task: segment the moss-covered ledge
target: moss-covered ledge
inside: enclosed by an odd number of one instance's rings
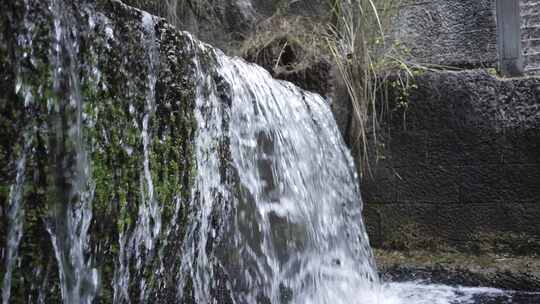
[[[487,253],[478,255],[462,253],[455,251],[428,251],[424,250],[406,251],[408,252],[376,249],[374,253],[381,275],[386,281],[423,281],[436,284],[456,285],[476,287],[487,286],[509,290],[536,292],[540,289],[540,259],[537,255],[523,256],[516,256],[501,254]]]

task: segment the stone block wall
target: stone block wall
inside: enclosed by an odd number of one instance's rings
[[[540,73],[540,0],[521,0],[521,7],[522,25],[521,29],[522,33],[522,45],[524,56],[524,61],[525,71],[528,73]]]
[[[427,1],[417,0],[406,0],[400,7],[396,22],[396,36],[409,49],[413,60],[421,63],[472,68],[479,67],[490,68],[498,66],[496,1],[492,0],[431,0]],[[540,0],[519,0],[521,9],[521,27],[523,59],[525,72],[529,74],[540,74]]]
[[[450,246],[474,250],[479,248],[507,246],[509,250],[540,244],[540,137],[540,78],[502,80],[477,70],[456,72],[428,72],[417,78],[418,89],[412,91],[406,108],[395,108],[390,111],[391,119],[384,127],[383,159],[371,167],[374,174],[365,176],[362,183],[365,205],[365,215],[372,243],[377,247],[404,248]]]
[[[465,67],[494,67],[497,63],[497,43],[495,15],[495,2],[490,0],[407,0],[401,4],[397,15],[395,36],[410,50],[413,60],[421,63]]]

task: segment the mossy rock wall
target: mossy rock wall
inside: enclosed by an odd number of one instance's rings
[[[148,120],[149,164],[155,199],[160,206],[162,227],[157,238],[155,256],[142,255],[144,270],[132,272],[132,277],[145,276],[150,291],[147,300],[176,298],[176,277],[179,266],[186,220],[191,211],[188,207],[195,173],[193,143],[197,127],[194,115],[196,82],[194,56],[210,67],[214,59],[209,48],[205,50],[198,48],[188,33],[181,33],[161,19],[154,17],[150,34],[143,23],[143,12],[126,6],[116,0],[78,1],[59,1],[63,17],[54,16],[49,1],[33,1],[13,0],[2,7],[0,50],[0,243],[5,247],[10,221],[10,188],[15,182],[17,161],[27,154],[21,203],[23,211],[23,233],[13,271],[11,303],[60,302],[58,270],[50,235],[47,230],[58,210],[71,203],[65,193],[75,187],[66,176],[76,171],[76,144],[70,129],[77,116],[67,92],[77,87],[82,105],[81,122],[82,146],[88,156],[90,184],[93,188],[92,218],[88,232],[87,257],[100,274],[98,302],[112,303],[113,271],[117,263],[119,236],[131,233],[135,227],[139,207],[144,199],[141,193],[145,192],[143,126],[146,116]],[[55,38],[55,22],[59,22],[75,51],[71,52]],[[54,70],[54,58],[62,58],[62,67],[69,67],[73,71]],[[133,299],[138,298],[139,286],[131,285],[127,288]],[[157,78],[154,88],[150,88],[151,68]],[[154,59],[145,46],[149,44],[155,49]],[[5,276],[5,263],[1,263],[0,280]],[[155,106],[149,111],[147,102],[150,97]],[[6,251],[1,250],[0,259],[4,262]],[[186,280],[187,296],[189,300],[189,280]],[[134,267],[134,261],[128,261],[128,267]]]

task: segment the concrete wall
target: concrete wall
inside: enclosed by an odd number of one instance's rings
[[[422,63],[466,67],[495,67],[497,62],[497,44],[495,10],[495,1],[488,0],[404,0],[399,10],[396,23],[397,38],[409,49],[414,60]]]
[[[366,202],[365,215],[374,246],[399,248],[408,247],[417,248],[453,246],[469,250],[485,249],[489,250],[528,251],[523,247],[540,248],[540,122],[540,78],[499,79],[478,70],[466,70],[459,72],[429,72],[415,79],[419,88],[412,91],[406,107],[396,107],[389,111],[391,119],[384,124],[378,149],[383,151],[383,159],[373,166],[373,177],[367,176],[363,179],[362,188]],[[400,9],[398,34],[411,49],[413,58],[421,62],[470,68],[479,67],[496,67],[498,63],[496,16],[495,0],[475,1],[441,0],[421,1],[411,0]],[[525,71],[532,75],[540,73],[540,0],[521,0],[521,38]]]
[[[401,107],[390,110],[391,120],[383,126],[384,159],[372,167],[374,175],[363,178],[362,187],[365,203],[365,215],[372,243],[380,247],[429,247],[443,244],[471,249],[486,243],[496,246],[503,244],[540,244],[540,78],[528,78],[509,80],[501,80],[480,71],[471,70],[459,72],[428,72],[417,78],[418,89],[412,90],[407,109]]]
[[[469,68],[474,67],[498,67],[496,7],[495,0],[405,0],[401,6],[397,18],[396,36],[411,50],[412,59],[421,63],[454,66]],[[519,0],[521,8],[521,19],[522,51],[525,71],[529,74],[540,74],[540,0]]]

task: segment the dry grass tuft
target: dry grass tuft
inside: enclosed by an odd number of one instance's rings
[[[327,59],[329,58],[324,39],[320,39],[320,35],[325,35],[324,31],[324,23],[308,17],[275,15],[258,23],[253,35],[244,41],[240,49],[240,55],[263,65],[270,65],[274,73],[278,74],[284,72],[304,69],[322,58]],[[301,54],[300,58],[287,58],[288,51],[294,54]]]
[[[384,118],[385,112],[388,107],[388,95],[389,85],[398,86],[405,90],[410,87],[413,74],[408,65],[404,60],[405,50],[401,49],[398,41],[388,33],[392,33],[393,20],[398,8],[399,0],[333,0],[333,10],[334,22],[330,26],[331,35],[327,37],[327,44],[333,56],[333,61],[337,67],[349,94],[354,114],[354,124],[351,136],[352,144],[360,154],[357,160],[361,175],[369,171],[370,159],[378,161],[381,152],[378,148],[378,140],[377,131],[380,123]]]

